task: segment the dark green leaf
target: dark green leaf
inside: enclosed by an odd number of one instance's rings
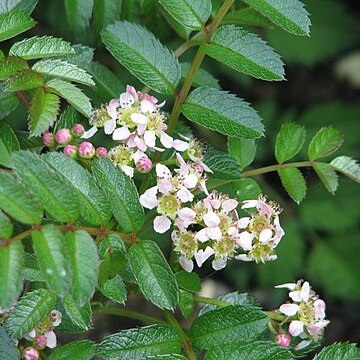
[[[80,341],[75,341],[67,344],[55,350],[48,358],[48,360],[67,360],[71,359],[84,360],[90,360],[93,358],[95,351],[95,345],[92,341],[88,340],[82,340]]]
[[[100,159],[94,163],[93,170],[94,174],[99,186],[105,193],[111,209],[121,229],[125,232],[135,232],[141,229],[144,222],[144,211],[139,201],[137,190],[132,180],[119,169],[112,164],[110,160],[106,159]]]
[[[314,360],[333,360],[338,359],[355,360],[360,358],[360,348],[355,345],[357,344],[341,343],[335,343],[322,349],[322,351],[314,357]]]
[[[172,52],[166,48],[155,38],[153,34],[141,26],[127,22],[117,22],[108,26],[102,33],[102,38],[105,45],[115,58],[135,76],[141,81],[157,92],[168,94],[174,94],[176,86],[179,82],[181,75],[180,65]]]
[[[19,177],[26,185],[37,197],[49,214],[59,221],[64,223],[71,222],[75,222],[79,215],[79,209],[73,189],[66,184],[62,176],[56,172],[37,154],[27,151],[19,151],[14,154],[12,159],[14,168]]]
[[[57,117],[60,106],[60,98],[56,95],[45,92],[41,87],[36,92],[31,104],[30,113],[30,121],[29,125],[31,134],[31,136],[39,136],[50,128],[54,123]]]
[[[206,46],[204,50],[206,54],[215,59],[238,71],[263,80],[284,80],[284,74],[283,63],[280,58],[269,45],[256,35],[249,33],[241,28],[233,25],[224,25],[217,29],[213,35],[210,43]]]
[[[13,339],[9,336],[4,327],[0,325],[0,357],[1,359],[12,360],[19,360],[20,356],[17,350],[17,348]]]
[[[73,298],[80,307],[85,305],[92,297],[94,293],[98,278],[99,264],[99,258],[96,245],[93,239],[86,231],[79,230],[74,232],[68,233],[65,236],[65,242],[68,250],[73,272],[71,292]]]
[[[297,0],[294,0],[290,2],[285,2],[281,0],[243,0],[248,4],[263,15],[270,19],[273,22],[287,31],[296,35],[300,35],[302,36],[310,34],[310,26],[311,24],[309,14],[304,7],[303,3]]]
[[[192,294],[185,290],[180,290],[179,305],[180,310],[183,315],[185,319],[187,319],[192,315],[195,305],[192,295]]]
[[[13,229],[14,227],[9,218],[0,210],[0,238],[5,239],[7,239],[11,237],[13,233]]]
[[[278,134],[276,139],[275,150],[275,156],[278,162],[282,163],[292,158],[299,153],[305,141],[306,131],[304,127],[300,125],[291,122],[283,124]]]
[[[341,156],[332,160],[330,164],[336,171],[340,172],[355,181],[359,183],[360,183],[360,166],[357,162],[357,161],[347,156]]]
[[[19,101],[16,95],[12,93],[4,92],[2,86],[0,88],[0,100],[1,104],[0,111],[0,120],[4,118],[10,113],[16,109],[19,104]]]
[[[159,2],[166,10],[176,21],[184,26],[189,28],[193,30],[201,30],[208,19],[211,13],[212,5],[210,0],[180,0],[176,1],[170,0],[159,0]]]
[[[134,274],[143,295],[150,301],[157,306],[163,309],[174,309],[178,302],[179,298],[179,294],[178,285],[175,277],[162,252],[155,242],[151,241],[145,241],[132,246],[129,253],[130,257],[130,261]]]
[[[204,349],[209,349],[215,346],[243,340],[248,340],[257,338],[266,328],[268,321],[267,315],[261,311],[258,307],[231,305],[226,307],[210,311],[199,317],[194,322],[190,331],[190,337],[195,345]]]
[[[7,81],[5,85],[5,90],[15,92],[19,91],[28,90],[41,87],[44,82],[43,76],[39,73],[31,70],[22,70],[11,76]]]
[[[249,104],[234,95],[227,92],[209,88],[202,87],[193,90],[187,98],[185,103],[182,107],[182,112],[188,119],[208,128],[219,132],[223,134],[237,138],[256,138],[263,135],[264,128],[261,122],[261,119],[255,110],[250,107]]]
[[[11,312],[6,325],[8,332],[15,338],[20,338],[27,334],[36,327],[37,324],[47,317],[49,313],[53,310],[56,304],[56,296],[50,291],[43,289],[39,289],[28,293],[19,300]]]
[[[208,87],[215,88],[219,89],[220,87],[218,80],[211,74],[207,71],[201,68],[200,68],[196,74],[192,83],[192,86],[197,87]],[[191,64],[189,63],[180,63],[181,69],[182,77],[183,81],[187,77]]]
[[[262,190],[258,184],[255,179],[249,178],[243,178],[236,182],[233,182],[233,186],[236,192],[238,200],[242,201],[247,200],[257,199],[258,197],[262,192]]]
[[[6,40],[15,36],[33,27],[36,23],[25,11],[19,10],[15,10],[10,12],[0,14],[0,42]]]
[[[125,330],[107,337],[97,348],[97,353],[105,359],[110,360],[123,360],[144,359],[151,355],[156,356],[164,354],[179,354],[181,350],[181,341],[180,336],[176,330],[168,325],[162,325],[158,324],[140,328]]]
[[[96,34],[100,34],[101,31],[108,25],[120,19],[122,0],[95,0],[94,3],[93,24],[94,28]]]
[[[326,188],[330,193],[334,194],[338,186],[338,177],[334,169],[331,165],[324,163],[318,163],[312,167],[314,168],[314,169],[320,179]]]
[[[9,55],[22,57],[27,60],[29,59],[33,59],[65,55],[72,54],[75,52],[69,43],[59,38],[54,38],[50,36],[45,36],[41,37],[33,37],[14,44],[9,51]]]
[[[204,160],[205,164],[214,172],[210,175],[212,179],[213,178],[223,180],[238,180],[241,176],[241,171],[240,167],[234,158],[230,154],[211,148],[206,154]]]
[[[68,24],[70,30],[74,35],[78,36],[83,34],[89,26],[90,19],[92,15],[93,7],[94,0],[65,0],[65,4]]]
[[[12,306],[17,299],[23,287],[23,279],[24,257],[24,250],[21,241],[15,241],[3,247],[0,246],[0,270],[1,268],[0,277],[0,308],[8,308]]]
[[[256,152],[256,142],[252,139],[241,139],[230,137],[228,139],[228,146],[229,152],[234,158],[242,169],[249,165],[253,160],[255,156]]]
[[[8,78],[19,71],[24,70],[29,68],[28,63],[23,59],[19,57],[14,56],[10,56],[4,58],[0,60],[0,80],[3,80]]]
[[[228,13],[224,18],[222,22],[224,24],[236,24],[243,25],[270,27],[271,23],[268,19],[260,14],[252,8],[248,7],[249,8],[243,8],[240,10]]]
[[[108,298],[113,301],[121,304],[125,304],[127,296],[126,288],[123,280],[120,275],[114,275],[116,276],[112,278],[105,281],[100,285],[99,289],[102,293],[102,294]]]
[[[0,122],[0,165],[7,167],[11,167],[11,153],[20,149],[19,141],[18,140],[14,132],[11,127],[7,124],[2,122]]]
[[[87,68],[93,59],[94,53],[94,49],[84,45],[78,44],[76,44],[72,46],[74,53],[69,55],[63,56],[60,59],[75,65],[85,70],[87,70]]]
[[[299,204],[304,198],[306,194],[307,188],[305,180],[302,174],[298,168],[292,168],[288,167],[290,168],[285,168],[278,170],[278,174],[281,180],[282,184],[289,195],[295,202]]]
[[[201,279],[200,279],[198,274],[196,273],[191,273],[181,270],[183,271],[178,272],[175,274],[179,287],[188,291],[193,292],[199,292],[201,289]]]
[[[26,188],[17,182],[15,178],[8,174],[0,171],[0,208],[18,221],[27,224],[40,224],[43,217],[43,209],[35,198],[27,192]]]
[[[329,127],[327,128],[323,128],[314,136],[309,145],[308,152],[309,159],[312,161],[316,159],[325,157],[332,154],[334,152],[340,147],[343,141],[343,137],[339,130]]]
[[[55,133],[59,130],[63,128],[67,128],[70,129],[77,123],[81,123],[83,116],[78,112],[71,106],[67,106],[65,110],[60,114],[58,121],[56,121],[55,125],[52,132]]]
[[[36,6],[38,2],[38,0],[15,0],[15,3],[14,2],[14,0],[12,0],[14,6],[14,10],[15,9],[23,10],[29,14],[31,14]],[[15,4],[16,3],[16,6]]]
[[[192,30],[184,26],[178,22],[162,7],[163,8],[160,8],[161,13],[167,22],[178,35],[185,40],[189,39],[189,36]]]
[[[31,151],[39,153],[42,148],[44,147],[44,143],[40,137],[28,137],[30,136],[29,132],[25,131],[16,131],[16,135],[18,139],[20,145],[20,149],[23,150],[31,150]]]

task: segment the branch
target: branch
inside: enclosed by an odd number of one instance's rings
[[[30,109],[31,105],[29,100],[27,96],[24,92],[20,92],[20,91],[16,93],[17,98],[29,109]]]
[[[313,161],[305,161],[301,162],[296,162],[292,163],[278,164],[264,167],[252,170],[247,171],[243,173],[243,177],[255,176],[261,174],[280,170],[285,168],[289,168],[312,167],[317,164],[319,164]]]

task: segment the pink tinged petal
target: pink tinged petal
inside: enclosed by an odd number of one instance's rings
[[[246,231],[241,233],[240,234],[236,242],[243,250],[248,251],[252,250],[252,242],[254,238],[254,235]]]
[[[285,284],[281,284],[274,287],[277,288],[286,288],[293,291],[294,289],[295,291],[296,285],[295,283],[283,283]]]
[[[147,149],[147,145],[143,138],[138,137],[140,136],[135,136],[134,141],[136,146],[140,151],[145,152]]]
[[[195,257],[198,267],[201,267],[204,262],[211,256],[213,255],[215,251],[212,248],[208,246],[204,249],[206,250],[199,250],[195,253]]]
[[[195,218],[196,216],[196,212],[193,210],[189,208],[185,207],[177,211],[177,215],[181,220],[188,221],[192,222]]]
[[[176,157],[178,162],[180,166],[180,170],[183,170],[186,174],[189,170],[189,166],[186,163],[182,156],[178,153],[176,153]]]
[[[183,186],[182,186],[180,190],[178,190],[176,194],[179,200],[183,203],[190,202],[188,201],[193,201],[194,197],[194,195],[187,189]]]
[[[247,227],[251,221],[251,218],[249,217],[243,217],[238,220],[238,227],[241,229],[243,229]]]
[[[310,294],[310,287],[309,282],[305,281],[303,285],[302,284],[301,293],[301,297],[303,301],[308,302]]]
[[[235,255],[235,259],[248,262],[253,261],[254,259],[245,254],[241,254],[236,256]]]
[[[36,335],[36,330],[34,329],[28,333],[26,337],[26,338],[30,340],[35,339]]]
[[[269,229],[264,229],[260,232],[259,237],[259,241],[262,243],[267,243],[270,239],[271,241],[272,235],[273,235],[271,230]]]
[[[292,336],[296,336],[300,335],[303,331],[304,327],[304,323],[303,322],[298,320],[295,320],[291,322],[289,328],[289,332]]]
[[[266,215],[269,219],[272,214],[272,212],[273,212],[271,207],[263,201],[259,200],[257,205],[257,209],[260,213]]]
[[[141,136],[144,135],[145,132],[147,127],[147,124],[137,124],[137,131],[136,129],[137,134]]]
[[[326,306],[324,301],[320,299],[316,299],[314,303],[314,314],[316,319],[321,319],[325,318],[325,310]]]
[[[212,261],[212,265],[213,269],[217,271],[222,269],[226,267],[227,261],[227,259],[225,258],[220,258]]]
[[[221,201],[217,199],[211,199],[210,202],[210,206],[211,204],[212,208],[216,210],[220,208],[221,206]]]
[[[151,148],[154,148],[156,143],[156,136],[154,131],[145,131],[144,136],[144,140],[146,145]]]
[[[238,206],[238,202],[236,200],[232,199],[227,199],[229,200],[225,200],[222,205],[222,210],[226,213],[228,213],[233,210]]]
[[[301,292],[302,291],[293,291],[289,293],[289,296],[292,300],[296,302],[300,302],[302,301]]]
[[[166,148],[168,148],[168,149],[173,147],[173,138],[164,132],[161,132],[160,139],[161,144]]]
[[[130,85],[127,85],[126,88],[126,93],[130,94],[130,96],[131,94],[133,98],[136,99],[138,98],[137,93],[134,87]]]
[[[119,141],[126,140],[130,137],[131,133],[128,127],[125,126],[115,129],[112,136],[113,140],[117,140]]]
[[[47,340],[47,344],[46,346],[51,349],[56,347],[57,345],[57,341],[56,334],[52,331],[46,332],[45,330],[44,336],[45,336]]]
[[[193,261],[189,259],[184,256],[180,256],[179,259],[179,263],[184,270],[188,272],[190,272],[192,271],[194,266]]]
[[[126,144],[127,144],[127,146],[131,148],[136,147],[135,140],[134,142],[136,135],[135,133],[132,133],[129,137]]]
[[[149,118],[142,114],[135,113],[131,114],[131,120],[136,124],[145,125],[149,122]]]
[[[147,158],[147,155],[143,152],[139,150],[138,150],[131,156],[135,163],[137,163],[140,159],[145,158]]]
[[[120,167],[123,172],[128,176],[131,178],[134,176],[134,168],[130,167],[132,166],[125,165],[121,165]]]
[[[207,235],[208,235],[210,239],[219,241],[223,236],[221,231],[219,227],[207,227],[206,229]]]
[[[168,167],[159,163],[156,166],[156,171],[157,177],[161,178],[165,178],[170,179],[172,178],[171,172]]]
[[[112,99],[109,103],[107,107],[108,114],[110,115],[112,119],[116,119],[118,114],[117,113],[117,109],[120,105],[120,101],[117,99]]]
[[[196,187],[198,182],[198,178],[195,174],[192,174],[185,176],[183,183],[183,184],[186,188],[191,189]]]
[[[185,151],[189,148],[189,144],[187,142],[176,139],[175,141],[174,139],[173,145],[174,149],[178,151],[182,151],[181,152]]]
[[[133,96],[129,93],[122,93],[120,96],[119,101],[120,99],[120,106],[125,109],[131,107],[133,104],[135,100],[134,96]]]
[[[253,208],[257,206],[258,202],[258,200],[246,200],[248,201],[244,201],[242,207],[241,207],[242,209]]]
[[[156,108],[155,104],[148,100],[142,100],[140,105],[140,109],[142,113],[151,113],[156,111],[157,110],[157,106]]]
[[[143,193],[140,197],[140,202],[142,206],[148,209],[152,209],[158,206],[159,202],[157,198],[158,187],[157,186],[153,186],[155,187],[150,188]]]
[[[159,179],[157,183],[158,190],[163,194],[166,195],[170,194],[169,193],[173,188],[172,182],[170,180],[166,179]]]
[[[111,120],[106,121],[104,125],[104,130],[105,134],[107,134],[108,135],[113,133],[116,127],[116,123],[115,119],[111,119]]]
[[[95,126],[93,126],[93,127],[86,131],[84,133],[81,137],[83,139],[88,139],[94,136],[95,134],[98,130],[99,129]]]
[[[159,233],[164,233],[168,230],[169,230],[171,226],[171,222],[169,218],[165,215],[161,215],[163,216],[159,216],[155,217],[153,225],[154,225],[154,230]]]
[[[281,346],[286,348],[287,346],[288,348],[291,342],[291,339],[289,335],[285,334],[278,334],[276,338],[276,342]]]
[[[201,230],[196,233],[195,238],[199,241],[203,243],[209,240],[209,236],[207,234],[206,228],[205,228]]]
[[[310,345],[312,341],[310,340],[305,340],[301,341],[298,345],[296,345],[294,349],[296,350],[300,350],[305,348],[309,345]]]
[[[284,304],[280,306],[279,311],[288,316],[293,316],[298,312],[300,308],[299,305],[295,304],[290,304]]]
[[[207,227],[208,226],[212,227],[214,226],[218,226],[220,223],[220,218],[213,212],[207,212],[203,217],[204,221]]]

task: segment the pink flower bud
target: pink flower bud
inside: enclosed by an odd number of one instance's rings
[[[39,351],[34,348],[28,347],[30,348],[26,348],[23,352],[23,358],[26,360],[38,360],[39,358]]]
[[[78,152],[81,158],[90,159],[94,157],[95,153],[95,149],[92,143],[88,142],[85,141],[80,144],[78,148]]]
[[[53,146],[54,144],[54,135],[50,133],[47,133],[43,135],[42,139],[44,144],[48,146]]]
[[[41,336],[38,336],[36,340],[35,345],[37,348],[41,349],[45,348],[45,347],[47,343],[47,338],[43,335],[39,335]]]
[[[142,172],[149,172],[152,168],[152,161],[147,157],[141,157],[136,164],[138,170]]]
[[[78,137],[80,137],[84,134],[85,130],[83,126],[84,125],[79,124],[75,124],[72,129],[72,134]]]
[[[291,339],[289,335],[282,333],[280,334],[278,334],[276,338],[276,341],[280,346],[285,347],[289,347],[290,343],[291,343]]]
[[[65,128],[61,129],[55,134],[55,139],[58,144],[66,144],[70,141],[71,137],[71,134],[69,130]]]
[[[96,155],[99,159],[100,158],[107,156],[108,152],[106,148],[102,147],[100,147],[96,149]]]
[[[77,147],[73,145],[66,145],[63,150],[63,153],[67,156],[74,158],[77,156]]]

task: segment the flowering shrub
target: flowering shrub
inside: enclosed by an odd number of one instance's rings
[[[254,140],[264,135],[264,127],[257,112],[244,100],[209,85],[209,73],[198,87],[195,80],[205,55],[248,75],[268,81],[281,80],[284,76],[283,63],[273,49],[258,37],[233,24],[223,24],[226,14],[236,10],[233,0],[225,0],[211,18],[211,0],[191,1],[158,0],[168,21],[179,33],[186,34],[187,41],[173,53],[165,47],[144,27],[128,21],[115,21],[109,4],[118,7],[117,1],[94,2],[94,20],[103,5],[108,11],[105,23],[100,26],[102,41],[113,57],[146,86],[141,92],[129,85],[112,99],[106,91],[115,75],[103,65],[92,62],[92,50],[49,36],[33,37],[12,43],[7,55],[0,53],[1,100],[5,109],[0,112],[4,118],[21,103],[29,110],[29,130],[22,138],[4,121],[0,126],[0,195],[0,359],[90,359],[95,355],[105,359],[291,359],[305,354],[318,346],[328,323],[324,303],[304,280],[276,286],[289,289],[290,301],[275,310],[264,311],[253,296],[236,292],[218,298],[200,297],[201,283],[198,269],[219,271],[231,263],[277,261],[276,251],[286,231],[281,225],[282,208],[261,191],[236,191],[226,185],[238,185],[245,178],[273,171],[277,172],[286,191],[299,204],[306,194],[306,183],[298,167],[312,167],[328,190],[333,194],[338,186],[337,172],[359,182],[360,166],[348,156],[339,156],[329,162],[318,162],[339,148],[343,140],[339,131],[330,127],[320,129],[308,145],[308,159],[301,162],[289,163],[302,149],[305,139],[305,127],[294,123],[282,124],[275,145],[276,165],[243,171],[254,160]],[[302,2],[295,0],[292,11],[274,1],[245,0],[254,16],[266,19],[297,35],[309,35],[310,20]],[[90,340],[72,341],[57,349],[56,332],[81,333],[92,328],[92,312],[135,318],[146,326],[124,330],[107,336],[98,344]],[[35,25],[30,15],[37,2],[23,0],[0,9],[0,41],[10,39]],[[227,136],[229,153],[215,149],[196,138],[187,121]],[[78,0],[67,1],[66,6],[70,28],[78,35],[87,29],[78,17],[90,19],[92,7],[85,11]],[[141,297],[161,310],[158,317],[129,309],[132,305],[127,295]],[[321,360],[338,351],[356,356],[360,349],[348,344],[327,347],[316,358]],[[182,75],[178,59],[191,46],[200,46],[187,72]],[[73,83],[96,88],[97,94],[106,97],[102,105],[93,107],[88,96]],[[174,97],[164,102],[161,96],[148,94],[150,90]],[[171,255],[159,247],[166,242]],[[199,312],[196,303],[205,304]],[[182,319],[192,320],[186,326]]]

